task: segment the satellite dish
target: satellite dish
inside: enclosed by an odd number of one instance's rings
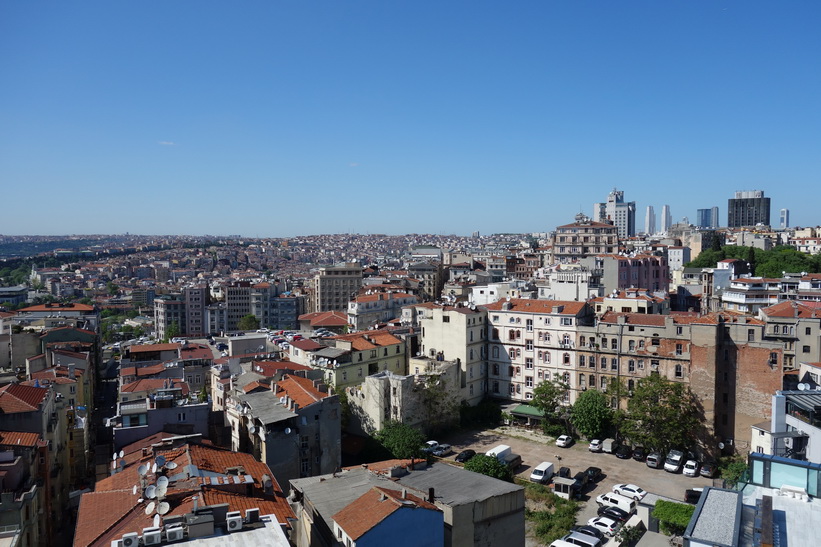
[[[146,464],[141,464],[138,469],[138,473],[140,476],[144,476],[148,471],[148,465]]]
[[[160,523],[161,518],[159,514],[155,514],[154,517],[153,522],[153,526],[156,528],[160,528],[161,521]]]
[[[291,433],[291,429],[289,428],[285,428],[284,433],[287,435]]]
[[[152,465],[151,471],[152,473],[156,473],[157,465],[155,461]]]
[[[112,465],[111,463],[112,469],[116,470],[117,468],[117,463],[116,461],[112,461]]]
[[[798,385],[798,389],[801,391],[803,391],[807,390],[807,384],[803,383],[799,383]]]
[[[156,464],[159,468],[160,467],[164,466],[166,462],[166,458],[164,456],[160,455],[156,457]]]
[[[158,506],[157,511],[159,515],[164,515],[168,513],[170,509],[170,507],[169,503],[165,502],[160,502]]]
[[[116,451],[114,454],[113,452],[112,460],[115,461],[118,459],[118,454]]]
[[[124,452],[122,449],[119,453],[119,458],[123,458],[124,456]]]
[[[146,505],[145,510],[145,515],[149,515],[154,512],[156,504],[153,500]]]
[[[255,434],[257,429],[256,428],[255,426],[250,426],[249,429],[249,433],[251,434]]]
[[[165,467],[169,470],[173,470],[177,468],[178,466],[179,465],[175,462],[171,461],[171,462],[166,463]]]
[[[718,448],[723,450],[725,446],[723,442],[719,442],[718,444]]]
[[[146,488],[145,494],[146,498],[151,499],[152,499],[156,498],[157,494],[157,488],[155,485],[151,485]]]
[[[137,485],[134,485],[132,489],[132,495],[136,495],[137,489]]]
[[[167,488],[169,483],[169,479],[165,476],[161,476],[157,481],[157,488],[160,489],[165,489]]]

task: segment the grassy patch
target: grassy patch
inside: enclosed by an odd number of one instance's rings
[[[579,509],[579,505],[576,501],[563,499],[555,495],[551,489],[543,485],[522,480],[516,480],[517,483],[525,488],[526,501],[529,502],[530,507],[526,508],[525,515],[526,519],[532,522],[535,536],[540,542],[547,544],[566,535],[575,524],[576,514]]]

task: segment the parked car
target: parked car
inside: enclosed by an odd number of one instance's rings
[[[558,476],[564,478],[570,478],[571,472],[569,467],[560,467],[557,473]]]
[[[468,449],[461,452],[456,456],[455,461],[463,463],[468,461],[476,455],[475,451],[471,449]]]
[[[663,458],[661,454],[653,452],[653,453],[648,454],[645,460],[646,465],[651,468],[656,469],[660,468],[663,464]]]
[[[629,519],[631,515],[625,511],[617,507],[611,506],[602,506],[597,509],[597,515],[607,517],[619,522],[624,522]]]
[[[590,441],[589,446],[589,451],[592,452],[601,452],[602,450],[602,441],[598,439],[594,439]]]
[[[618,527],[618,523],[614,520],[610,518],[606,517],[595,517],[588,520],[587,524],[596,528],[602,531],[605,535],[610,536],[614,536]]]
[[[228,344],[224,343],[218,343],[216,347],[218,351],[224,351],[228,350]]]
[[[560,447],[569,447],[573,442],[573,440],[571,436],[567,435],[561,435],[556,439],[555,444]]]
[[[612,490],[616,493],[629,498],[633,499],[637,501],[642,499],[646,495],[646,491],[645,491],[640,487],[634,484],[615,484]]]
[[[618,449],[619,444],[617,440],[610,438],[606,438],[602,443],[602,451],[605,453],[612,454]]]
[[[632,454],[632,449],[625,445],[620,445],[615,451],[616,457],[620,459],[629,459]]]
[[[684,456],[683,452],[676,450],[670,450],[664,463],[664,467],[665,471],[673,473],[677,473],[680,471],[683,461]]]
[[[581,490],[583,490],[586,486],[590,480],[589,476],[585,471],[580,471],[573,476],[573,479],[577,481]]]
[[[424,453],[432,453],[438,448],[439,444],[436,440],[430,440],[425,443],[425,445],[422,449],[423,454]]]
[[[700,468],[699,463],[695,460],[688,460],[684,465],[683,469],[683,473],[685,476],[694,477],[698,476]]]
[[[647,452],[645,448],[640,446],[633,448],[633,454],[632,456],[634,460],[641,462],[645,461],[647,456]]]
[[[586,469],[584,473],[588,475],[588,482],[597,482],[603,478],[602,472],[600,468],[591,466]]]
[[[446,443],[442,444],[439,444],[432,452],[434,456],[440,457],[444,457],[453,453],[451,445]]]
[[[717,469],[716,463],[712,461],[707,461],[702,464],[700,471],[700,475],[703,477],[712,478],[715,476]]]
[[[601,540],[604,536],[603,532],[599,529],[588,525],[584,525],[582,526],[578,526],[574,528],[576,532],[591,536]]]

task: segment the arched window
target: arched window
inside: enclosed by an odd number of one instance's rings
[[[566,352],[564,353],[563,354],[563,364],[570,364],[570,354]]]

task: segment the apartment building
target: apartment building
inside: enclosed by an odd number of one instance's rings
[[[508,299],[486,306],[488,337],[488,371],[489,391],[491,396],[519,401],[532,400],[534,387],[543,381],[553,379],[557,375],[570,385],[573,381],[573,371],[577,362],[576,345],[576,331],[580,325],[590,325],[594,322],[593,309],[585,302],[521,299]],[[568,393],[567,403],[572,404],[575,399]]]
[[[420,347],[421,355],[444,361],[455,361],[459,364],[460,376],[460,385],[462,399],[471,405],[477,405],[488,391],[486,353],[486,313],[480,308],[463,304],[451,305],[425,303],[414,306],[416,313],[416,320],[421,332]]]
[[[569,263],[576,262],[580,259],[591,255],[604,254],[613,254],[618,252],[618,230],[614,225],[602,222],[594,221],[582,214],[577,214],[574,223],[558,226],[556,232],[553,249],[554,260],[560,263]]]
[[[600,275],[601,283],[606,293],[629,288],[640,288],[647,289],[653,292],[662,292],[666,293],[669,289],[670,272],[667,259],[663,256],[645,253],[628,256],[616,254],[602,254],[581,259],[580,263],[596,274]]]
[[[755,314],[762,308],[770,306],[779,302],[779,296],[781,292],[781,280],[756,277],[744,277],[729,280],[729,285],[721,294],[721,302],[724,309],[750,314]]]
[[[348,303],[348,323],[356,330],[365,330],[374,326],[400,317],[402,307],[413,304],[418,302],[416,296],[402,292],[369,291],[362,295],[358,295]]]
[[[312,280],[312,295],[311,312],[334,311],[346,311],[350,299],[354,297],[362,285],[363,275],[362,267],[355,263],[346,263],[341,265],[320,268]]]

